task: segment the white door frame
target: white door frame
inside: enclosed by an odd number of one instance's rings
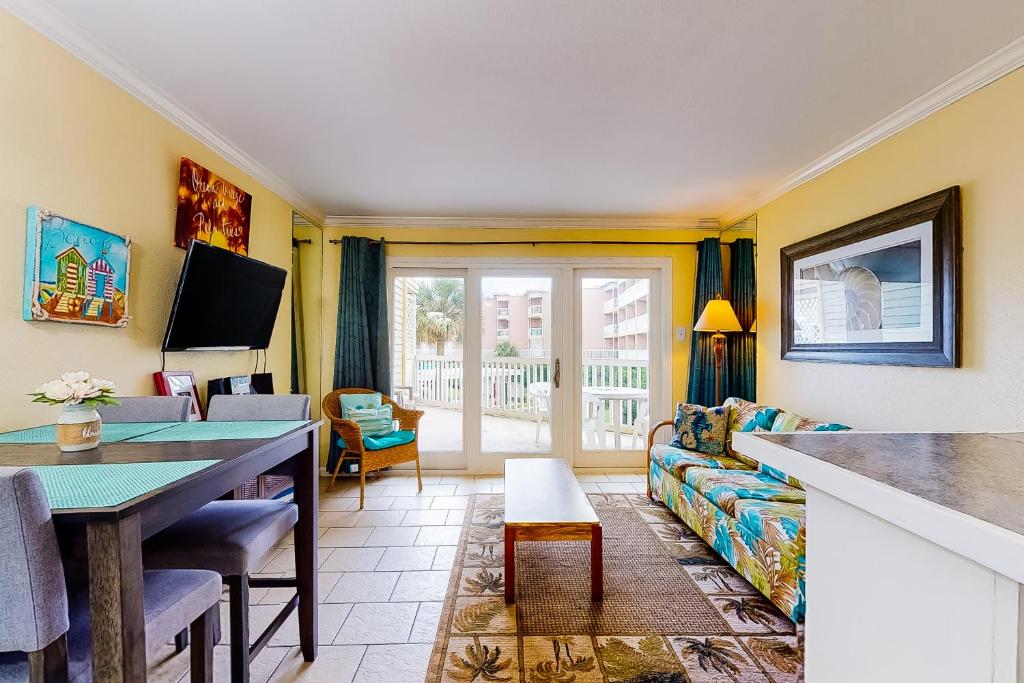
[[[602,274],[641,269],[647,271],[659,293],[660,304],[657,309],[651,309],[651,320],[657,313],[661,327],[656,336],[649,332],[652,366],[656,352],[663,370],[658,373],[649,372],[651,416],[662,415],[671,406],[672,376],[672,259],[668,257],[535,257],[387,256],[390,298],[395,274],[414,278],[418,275],[444,276],[444,271],[466,278],[466,308],[465,339],[481,340],[481,302],[480,277],[497,274],[529,276],[530,271],[551,271],[552,283],[553,319],[557,313],[561,320],[575,321],[579,297],[575,292],[576,271],[589,271]],[[580,401],[575,400],[582,377],[578,360],[577,326],[571,322],[569,327],[553,325],[552,358],[560,358],[562,362],[561,390],[553,406],[559,428],[552,429],[552,452],[573,464],[582,427]],[[481,409],[478,400],[464,400],[463,452],[459,458],[444,458],[445,468],[473,473],[501,473],[503,460],[511,454],[481,454],[479,429]],[[464,385],[479,391],[481,354],[479,341],[464,345]],[[616,464],[609,466],[634,467],[639,465],[629,463],[624,451],[610,451],[615,454]],[[389,305],[389,322],[393,313]],[[520,458],[530,454],[515,454]]]

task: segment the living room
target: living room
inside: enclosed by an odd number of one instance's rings
[[[1024,681],[1024,497],[1019,294],[1024,174],[1024,5],[1006,0],[889,6],[537,2],[247,3],[225,0],[190,9],[148,1],[0,0],[3,160],[0,164],[0,216],[15,239],[2,272],[11,295],[4,311],[0,435],[0,542],[13,549],[0,568],[11,601],[0,609],[0,677],[5,680],[462,681]]]

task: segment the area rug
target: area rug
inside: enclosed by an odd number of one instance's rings
[[[428,683],[509,681],[525,683],[634,683],[731,682],[796,683],[801,659],[792,623],[662,505],[637,495],[589,495],[602,523],[604,542],[604,602],[590,602],[590,550],[588,542],[527,542],[517,544],[516,605],[504,605],[503,496],[490,494],[471,495],[427,677]]]

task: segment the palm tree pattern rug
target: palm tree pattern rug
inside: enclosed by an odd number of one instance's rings
[[[524,683],[679,683],[728,682],[797,683],[803,662],[792,622],[720,558],[665,507],[640,495],[589,495],[602,523],[604,543],[604,602],[590,602],[590,550],[588,542],[526,542],[517,544],[516,605],[504,605],[503,500],[502,495],[476,494],[470,500],[427,677],[427,683],[510,681]]]

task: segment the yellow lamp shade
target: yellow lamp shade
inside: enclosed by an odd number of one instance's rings
[[[731,305],[728,301],[717,298],[708,302],[694,328],[697,332],[742,332],[743,330]]]

